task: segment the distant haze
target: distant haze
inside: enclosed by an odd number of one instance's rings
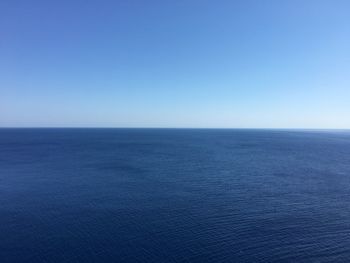
[[[166,127],[251,128],[350,128],[350,0],[258,0],[224,1],[186,0],[174,1],[153,0],[110,1],[84,0],[38,1],[1,0],[0,5],[0,127]]]

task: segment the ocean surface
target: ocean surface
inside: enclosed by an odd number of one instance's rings
[[[285,130],[145,129],[0,129],[0,263],[103,262],[325,262],[350,262],[350,131]]]

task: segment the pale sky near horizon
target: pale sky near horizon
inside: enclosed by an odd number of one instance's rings
[[[2,0],[0,4],[0,127],[181,127],[264,128],[350,128],[350,0],[242,0],[238,1],[174,0],[125,0],[121,1],[91,0],[30,1]]]

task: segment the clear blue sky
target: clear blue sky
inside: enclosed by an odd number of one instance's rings
[[[350,128],[350,0],[226,0],[211,1],[201,0],[80,0],[41,1],[35,0],[1,0],[0,5],[0,126],[33,126],[163,127],[302,128]]]

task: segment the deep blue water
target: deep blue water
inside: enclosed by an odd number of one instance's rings
[[[350,131],[315,131],[239,130],[133,129],[0,129],[0,262],[36,262],[245,262],[350,262]]]

